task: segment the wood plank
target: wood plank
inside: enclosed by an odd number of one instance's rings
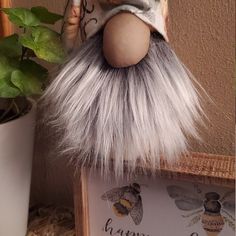
[[[89,230],[89,215],[88,194],[88,187],[86,170],[82,168],[75,179],[74,186],[74,197],[75,215],[76,235],[79,236],[88,236],[90,235]]]
[[[210,184],[234,188],[235,184],[235,156],[226,156],[210,154],[200,153],[191,153],[182,157],[175,163],[173,165],[169,164],[165,161],[161,162],[160,172],[159,170],[160,175],[169,178],[190,181],[194,181],[200,183],[206,184]]]
[[[2,12],[0,12],[0,38],[3,37],[3,23],[2,20],[3,22],[2,16]],[[2,3],[0,0],[0,8],[2,8]]]
[[[141,162],[137,162],[135,171],[135,175],[155,175],[159,176],[173,179],[186,180],[195,181],[199,183],[211,184],[218,185],[228,187],[234,187],[235,183],[235,164],[236,158],[233,156],[227,156],[212,154],[192,152],[179,157],[175,162],[168,163],[164,158],[161,158],[161,162],[154,166],[147,161],[146,163]],[[124,162],[124,176],[129,174],[129,170],[127,162]],[[110,173],[114,172],[112,160],[109,167],[110,169]],[[101,163],[97,163],[96,168],[100,169]],[[90,168],[93,163],[87,163],[87,167]],[[130,175],[133,175],[132,171]]]
[[[0,16],[1,17],[0,21],[2,22],[1,33],[2,36],[7,36],[12,34],[14,30],[13,26],[8,19],[8,18],[5,14],[1,13]],[[12,6],[12,1],[10,0],[1,0],[1,8],[8,8]]]

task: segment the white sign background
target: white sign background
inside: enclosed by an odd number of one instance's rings
[[[98,175],[89,175],[88,184],[88,191],[90,232],[90,236],[208,236],[202,226],[201,220],[191,226],[188,226],[195,215],[185,218],[181,215],[188,215],[197,210],[189,211],[181,211],[175,204],[174,199],[170,197],[167,191],[167,186],[173,185],[181,187],[193,193],[198,194],[200,199],[204,200],[205,193],[210,192],[217,192],[222,197],[225,193],[230,191],[230,189],[213,186],[209,186],[184,182],[162,179],[159,178],[155,179],[137,179],[127,182],[113,182],[110,180],[106,182]],[[104,193],[114,188],[126,186],[135,182],[141,185],[141,194],[143,206],[143,218],[140,225],[135,225],[130,215],[123,217],[117,217],[114,213],[112,208],[113,204],[112,202],[102,200],[101,197]],[[218,236],[234,236],[235,234],[234,230],[225,222],[224,228]],[[203,207],[198,209],[202,210],[201,215],[205,212]],[[197,193],[198,189],[201,193]],[[220,215],[224,215],[222,211]]]

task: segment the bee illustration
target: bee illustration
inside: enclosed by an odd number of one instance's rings
[[[135,225],[139,225],[141,223],[143,216],[143,210],[142,199],[140,193],[141,193],[141,189],[140,185],[136,183],[135,183],[130,184],[130,185],[118,188],[115,188],[109,191],[102,195],[102,200],[107,200],[112,202],[113,204],[113,210],[116,216],[120,217],[124,217],[130,215],[135,224]]]
[[[190,222],[189,227],[197,223],[201,220],[202,226],[205,231],[207,236],[215,236],[219,235],[223,228],[226,222],[235,232],[235,218],[233,217],[235,209],[235,205],[234,198],[229,199],[231,200],[226,201],[226,199],[234,196],[234,190],[226,192],[222,198],[218,193],[214,192],[208,192],[203,196],[198,195],[184,188],[177,186],[168,186],[167,189],[169,196],[175,200],[175,204],[177,208],[183,211],[193,211],[187,215],[183,215],[184,219],[185,218],[193,217]]]

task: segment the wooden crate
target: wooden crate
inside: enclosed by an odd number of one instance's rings
[[[231,156],[225,156],[201,153],[191,153],[180,158],[180,160],[172,165],[163,160],[160,167],[156,170],[156,174],[157,178],[173,180],[175,183],[179,181],[183,184],[183,181],[187,183],[196,183],[211,186],[215,186],[218,188],[225,188],[230,190],[228,191],[233,191],[235,184],[235,157]],[[95,235],[90,235],[90,230],[91,224],[89,218],[90,211],[89,202],[89,175],[85,167],[78,174],[74,184],[74,198],[75,208],[76,230],[77,236],[93,236]],[[147,174],[150,167],[146,166]],[[95,236],[100,236],[99,234]]]

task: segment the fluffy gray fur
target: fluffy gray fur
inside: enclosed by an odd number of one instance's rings
[[[116,176],[123,174],[124,162],[128,161],[129,170],[134,170],[138,161],[143,164],[147,163],[153,167],[158,167],[161,155],[169,161],[173,161],[178,155],[186,152],[188,145],[188,136],[198,137],[195,123],[201,120],[202,109],[199,100],[199,95],[193,84],[191,75],[174,53],[167,42],[158,34],[152,34],[149,53],[139,64],[126,68],[113,68],[106,63],[102,51],[102,34],[100,33],[81,45],[78,51],[73,52],[72,56],[46,91],[41,101],[41,106],[47,107],[46,120],[58,131],[62,133],[60,142],[58,146],[63,153],[68,153],[81,164],[92,162],[95,167],[100,162],[103,173],[109,171],[109,163],[112,158]]]

